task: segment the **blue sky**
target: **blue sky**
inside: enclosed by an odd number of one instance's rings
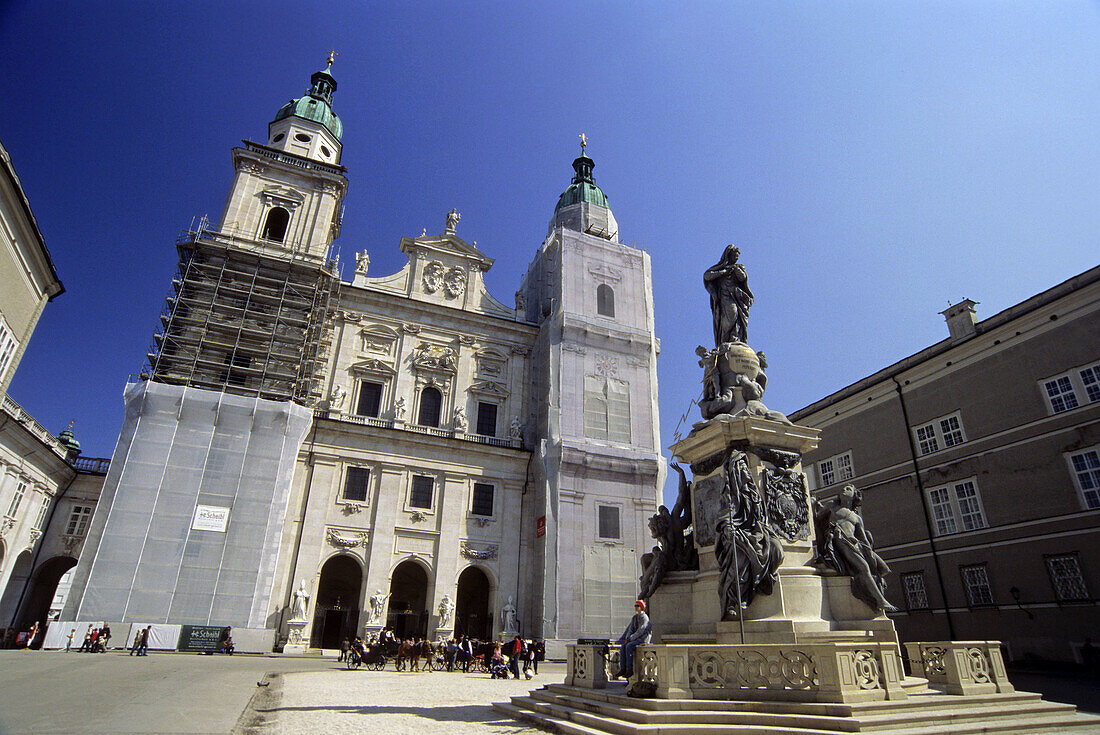
[[[789,413],[948,335],[939,312],[964,296],[978,301],[982,319],[1097,264],[1100,245],[1100,6],[1083,2],[576,3],[148,2],[72,3],[7,0],[0,9],[0,136],[20,175],[66,290],[45,312],[9,393],[55,434],[72,418],[88,456],[110,456],[122,418],[121,392],[128,374],[139,372],[175,265],[174,238],[197,215],[219,216],[232,176],[229,150],[243,138],[261,140],[278,106],[302,93],[330,47],[337,49],[335,108],[344,121],[344,159],[350,182],[340,246],[348,269],[361,248],[370,250],[372,276],[397,270],[405,260],[396,248],[400,236],[440,230],[451,206],[463,213],[458,233],[497,260],[486,280],[496,296],[508,304],[568,181],[582,130],[625,240],[651,252],[654,268],[663,446],[699,387],[694,347],[712,340],[708,302],[700,277],[729,241],[740,245],[755,296],[748,341],[770,357],[768,406]]]

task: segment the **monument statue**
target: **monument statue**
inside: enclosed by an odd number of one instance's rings
[[[453,612],[455,606],[453,602],[447,594],[445,594],[438,606],[439,620],[439,626],[443,627],[447,625]]]
[[[897,609],[884,597],[886,586],[885,577],[891,569],[873,549],[873,538],[865,528],[861,515],[862,493],[852,485],[846,485],[837,498],[826,501],[814,500],[814,517],[817,534],[817,556],[812,563],[826,565],[845,575],[850,576],[852,593],[875,610],[893,611]]]
[[[749,310],[753,303],[753,295],[748,286],[747,275],[744,265],[737,262],[740,252],[733,244],[727,246],[719,262],[705,271],[703,280],[710,297],[714,326],[715,346],[720,347],[727,342],[736,342],[747,343],[747,326]]]
[[[510,422],[509,433],[510,438],[515,439],[522,439],[522,425],[518,416],[514,416]]]
[[[446,234],[455,234],[457,223],[461,218],[461,214],[454,208],[447,213],[446,220]]]
[[[301,578],[299,586],[293,595],[292,612],[291,620],[298,621],[306,620],[309,596],[306,586],[305,580]]]
[[[461,432],[465,433],[468,429],[469,424],[468,419],[464,410],[461,406],[454,410],[453,425],[455,430]]]
[[[378,589],[375,594],[371,596],[369,601],[370,607],[370,614],[369,623],[375,624],[380,622],[384,613],[386,601],[389,595],[384,593]]]
[[[515,606],[513,597],[509,595],[508,602],[502,609],[501,614],[503,629],[503,633],[510,636],[518,633],[518,626],[517,611]]]
[[[365,275],[367,274],[370,261],[369,254],[365,249],[357,253],[356,258],[356,264],[355,273]]]
[[[639,599],[647,600],[659,586],[667,571],[698,570],[698,556],[692,532],[687,531],[692,525],[690,487],[685,474],[677,463],[672,462],[671,466],[680,476],[678,497],[672,511],[662,504],[657,513],[649,518],[649,526],[652,537],[659,543],[641,558],[642,574],[640,578]]]
[[[733,452],[725,464],[725,482],[716,532],[715,553],[720,572],[719,591],[722,603],[723,619],[734,619],[741,615],[741,609],[749,605],[757,593],[770,594],[778,578],[778,569],[783,560],[784,553],[780,542],[772,534],[767,524],[764,506],[744,452]]]
[[[336,385],[331,392],[329,400],[329,406],[331,410],[338,411],[342,409],[346,396],[346,391],[344,387],[340,385]]]
[[[395,420],[401,421],[403,420],[406,412],[406,407],[405,398],[402,396],[397,399],[395,403],[393,412]]]

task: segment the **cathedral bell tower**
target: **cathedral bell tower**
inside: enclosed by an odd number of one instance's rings
[[[307,94],[282,106],[269,126],[266,144],[248,141],[232,151],[235,176],[218,226],[203,223],[176,239],[179,264],[144,372],[124,391],[125,417],[107,478],[76,570],[65,619],[231,626],[274,638],[272,613],[283,602],[272,589],[295,463],[322,390],[322,371],[330,340],[332,303],[339,279],[331,244],[339,232],[339,211],[348,184],[340,160],[342,125],[333,108],[332,55],[326,68],[314,73]]]
[[[573,161],[574,177],[557,202],[546,239],[527,271],[516,301],[523,304],[527,321],[539,324],[540,333],[532,352],[533,392],[528,404],[537,407],[531,422],[537,427],[537,490],[528,513],[536,519],[545,515],[545,535],[532,541],[530,577],[545,580],[537,598],[524,603],[542,611],[542,637],[561,640],[619,635],[630,616],[636,599],[639,555],[650,546],[645,521],[655,512],[666,469],[659,447],[656,364],[659,347],[654,331],[651,261],[648,252],[620,243],[618,224],[605,194],[593,179],[594,160],[586,154],[587,139],[582,136],[582,154]]]

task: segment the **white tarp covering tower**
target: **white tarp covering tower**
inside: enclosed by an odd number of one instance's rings
[[[347,183],[340,161],[342,124],[330,106],[337,83],[327,68],[313,74],[307,95],[282,107],[269,125],[267,144],[248,142],[233,151],[235,177],[218,227],[210,228],[205,219],[178,240],[179,266],[142,380],[125,388],[125,418],[105,485],[76,572],[63,619],[215,625],[270,629],[278,624],[272,613],[286,601],[272,588],[295,464],[313,415],[311,407],[322,397],[322,374],[331,335],[331,304],[338,281],[338,264],[330,258]]]

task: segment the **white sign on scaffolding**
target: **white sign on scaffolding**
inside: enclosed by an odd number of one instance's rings
[[[226,530],[230,508],[217,506],[197,505],[191,528],[193,530],[211,531],[224,533]]]

